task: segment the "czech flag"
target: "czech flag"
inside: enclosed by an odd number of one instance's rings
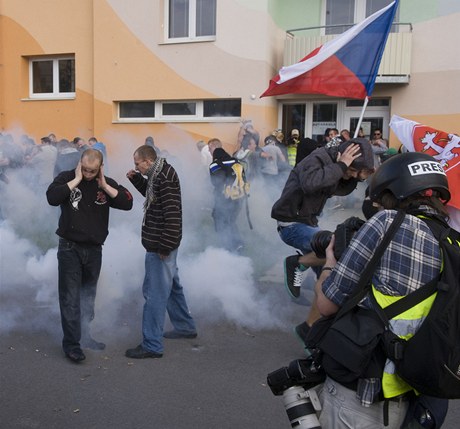
[[[447,176],[452,199],[447,204],[460,210],[460,136],[452,133],[448,133],[395,115],[393,115],[390,123],[390,127],[407,150],[411,152],[417,151],[426,153],[434,157],[442,166]]]
[[[282,68],[277,76],[270,81],[269,87],[260,97],[288,94],[324,94],[338,97],[363,99],[371,95],[386,42],[392,24],[399,0],[397,0],[355,25],[339,36],[316,49],[296,64]]]

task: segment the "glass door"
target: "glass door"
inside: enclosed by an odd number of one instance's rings
[[[378,128],[382,130],[383,134],[383,138],[388,140],[389,132],[389,110],[385,110],[377,111],[373,110],[365,113],[361,126],[363,129],[364,134],[366,138],[370,139],[375,129]],[[344,123],[346,127],[350,130],[350,135],[353,137],[357,125],[359,120],[360,111],[344,111]]]

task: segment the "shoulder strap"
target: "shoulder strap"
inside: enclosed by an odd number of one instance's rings
[[[388,324],[389,320],[415,306],[429,297],[438,290],[440,274],[415,291],[409,294],[392,304],[382,309],[378,304],[373,294],[370,294],[371,299],[375,307],[385,323]],[[435,237],[439,240],[443,254],[444,261],[447,250],[443,244],[443,240],[448,236],[451,230],[445,221],[439,217],[434,218],[423,216],[421,212],[418,216],[422,220],[427,224]]]
[[[361,276],[356,289],[354,293],[341,308],[337,314],[336,319],[337,319],[355,307],[364,297],[370,289],[370,281],[373,273],[378,262],[381,258],[385,250],[388,246],[405,217],[405,212],[402,210],[398,210],[396,217],[394,218],[383,239],[379,246],[377,248],[373,256],[367,264]]]

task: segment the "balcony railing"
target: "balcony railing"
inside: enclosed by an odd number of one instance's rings
[[[412,25],[408,23],[395,23],[394,27],[400,31],[390,33],[380,65],[376,82],[381,83],[409,83],[411,59],[412,39]],[[286,34],[283,65],[287,66],[298,62],[309,53],[318,47],[337,36],[337,34],[321,35],[315,35],[311,33],[318,33],[323,29],[330,29],[334,27],[348,27],[344,25],[329,26],[301,28],[288,30]]]

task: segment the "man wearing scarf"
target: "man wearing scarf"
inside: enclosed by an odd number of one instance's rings
[[[135,150],[133,157],[135,168],[127,173],[127,177],[140,193],[145,197],[142,227],[142,244],[146,250],[145,263],[145,275],[143,285],[144,304],[142,326],[143,340],[137,347],[127,350],[125,355],[130,358],[138,359],[145,358],[161,358],[163,354],[163,337],[171,339],[188,338],[195,338],[197,335],[194,321],[189,312],[178,274],[177,259],[178,248],[182,237],[182,209],[180,184],[178,176],[173,167],[167,163],[165,159],[158,156],[152,146],[144,145]],[[174,329],[168,332],[163,332],[166,310]]]

